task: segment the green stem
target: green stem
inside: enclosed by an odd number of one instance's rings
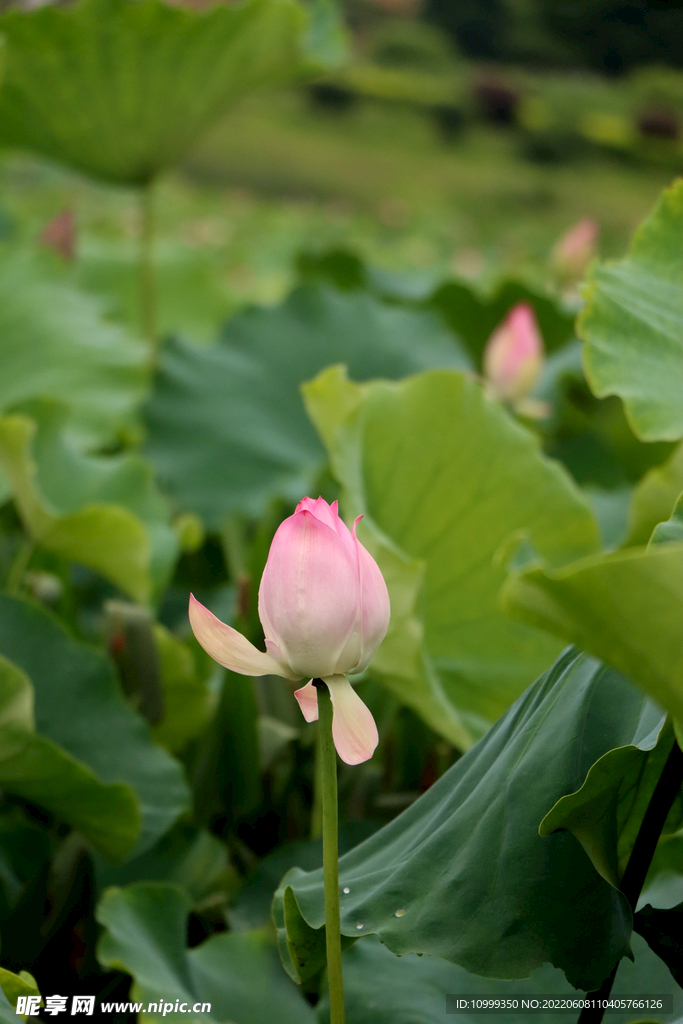
[[[314,759],[314,773],[310,828],[310,837],[312,840],[322,836],[323,828],[322,795],[321,743],[320,732],[318,732],[315,742]]]
[[[31,558],[35,549],[35,545],[32,540],[25,538],[20,544],[17,550],[10,567],[6,581],[6,590],[8,594],[15,596],[19,593],[24,576]]]
[[[336,753],[332,733],[333,708],[328,688],[319,678],[313,681],[317,689],[319,717],[320,770],[322,785],[322,814],[323,860],[326,936],[327,971],[330,1002],[330,1024],[344,1024],[345,1017],[341,950],[340,909],[338,873],[338,814]]]
[[[157,312],[157,298],[154,259],[154,237],[155,231],[153,181],[141,187],[140,202],[139,278],[141,327],[143,335],[148,341],[153,364],[156,364],[158,337]]]
[[[620,890],[626,898],[634,914],[653,857],[662,831],[670,810],[683,785],[683,752],[675,741],[653,793],[642,821],[627,864],[620,882]],[[609,999],[619,966],[618,962],[609,976],[603,983],[600,989],[587,995],[598,1002]],[[601,1006],[583,1009],[578,1019],[578,1024],[601,1024],[605,1011]]]

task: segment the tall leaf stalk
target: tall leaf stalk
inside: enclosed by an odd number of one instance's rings
[[[158,326],[157,293],[154,258],[155,219],[154,212],[154,186],[152,181],[141,187],[140,198],[139,279],[140,312],[142,334],[148,342],[152,365],[156,364],[158,352]]]
[[[322,831],[327,970],[330,1005],[330,1024],[344,1024],[345,1019],[340,926],[340,905],[338,871],[338,809],[336,753],[332,733],[333,708],[329,691],[325,683],[315,678],[314,684],[318,690],[320,773],[322,795]]]

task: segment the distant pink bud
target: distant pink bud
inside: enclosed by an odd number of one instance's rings
[[[514,307],[500,326],[493,332],[486,345],[483,358],[486,391],[492,398],[512,404],[522,401],[533,389],[539,378],[543,361],[543,343],[533,309],[529,304],[521,303]]]
[[[561,275],[567,278],[576,279],[581,278],[589,265],[596,256],[599,227],[595,220],[587,218],[581,220],[568,230],[559,240],[553,249],[552,262]]]
[[[361,543],[338,516],[337,504],[306,498],[300,502],[294,514],[281,524],[273,539],[259,590],[259,614],[265,633],[267,653],[258,652],[243,636],[217,619],[192,597],[190,604],[190,620],[197,639],[215,660],[236,672],[255,675],[278,674],[290,679],[323,678],[331,692],[334,711],[333,733],[338,752],[347,763],[354,764],[371,757],[377,743],[377,733],[372,716],[345,678],[346,674],[365,670],[386,633],[391,613],[388,592],[379,567]],[[317,719],[317,693],[309,684],[296,692],[306,720]]]
[[[49,248],[57,252],[65,261],[70,262],[75,258],[76,226],[73,211],[65,210],[47,223],[39,237],[39,244],[45,248]]]

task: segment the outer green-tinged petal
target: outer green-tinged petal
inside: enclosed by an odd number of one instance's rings
[[[367,707],[360,698],[345,676],[335,675],[323,679],[329,689],[333,707],[333,723],[332,728],[334,743],[339,755],[344,762],[352,765],[360,763],[371,758],[378,743],[378,732],[373,716]]]
[[[336,749],[342,760],[349,764],[358,764],[371,758],[378,742],[378,732],[372,715],[344,675],[334,675],[322,680],[328,685],[333,705],[333,737]],[[318,721],[318,705],[316,688],[311,681],[294,693],[307,722]]]
[[[268,654],[259,651],[241,634],[221,621],[191,595],[189,609],[190,622],[196,638],[209,655],[221,665],[237,673],[256,676],[272,674],[292,678],[297,678],[287,673],[285,667]]]

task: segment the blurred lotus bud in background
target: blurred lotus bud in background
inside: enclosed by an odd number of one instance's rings
[[[560,277],[566,281],[576,281],[583,277],[586,270],[597,254],[597,246],[599,234],[599,227],[596,221],[588,217],[578,222],[563,235],[553,248],[551,261],[554,268]]]
[[[164,699],[159,654],[154,636],[154,620],[152,612],[148,608],[121,600],[110,600],[104,603],[104,621],[108,652],[117,667],[123,691],[129,701],[151,725],[159,723],[164,716]]]
[[[512,405],[525,397],[532,391],[538,380],[543,362],[543,343],[533,309],[528,303],[520,303],[514,307],[491,335],[484,350],[483,363],[486,392],[490,397]]]
[[[43,229],[39,237],[39,244],[44,248],[53,250],[67,262],[73,261],[75,257],[76,231],[75,216],[73,210],[64,210],[50,221]]]

